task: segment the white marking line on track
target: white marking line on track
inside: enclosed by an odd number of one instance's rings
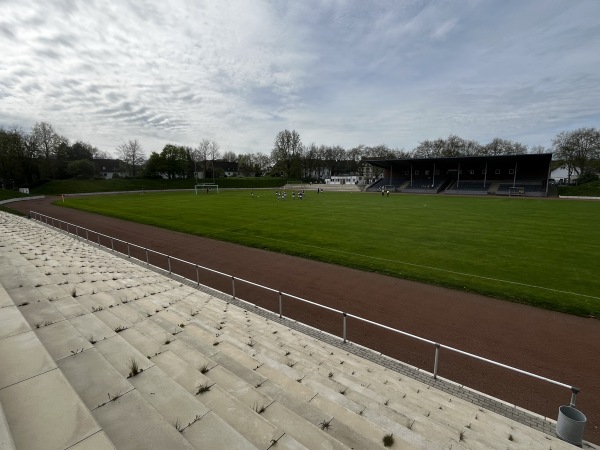
[[[322,247],[294,242],[295,245],[300,245],[306,247],[311,248],[366,258],[371,259],[391,262],[421,268],[439,271],[451,274],[481,279],[491,281],[516,285],[543,290],[593,299],[600,300],[600,297],[568,291],[561,290],[524,283],[515,281],[505,280],[490,277],[454,271],[446,269],[423,265],[385,258],[366,255],[329,248],[324,248]],[[280,242],[289,244],[291,242],[283,240],[261,236],[252,236],[257,238]],[[239,235],[243,233],[235,233]]]

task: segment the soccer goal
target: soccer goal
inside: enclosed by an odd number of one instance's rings
[[[525,189],[524,187],[520,187],[512,186],[514,187],[509,187],[509,196],[523,196],[525,193]]]
[[[199,184],[195,185],[195,190],[197,196],[199,191],[208,193],[213,190],[217,190],[216,191],[218,194],[219,192],[218,184],[206,183],[202,184]]]

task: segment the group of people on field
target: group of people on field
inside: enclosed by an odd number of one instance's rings
[[[303,199],[305,195],[305,191],[301,190],[297,192],[293,190],[292,189],[291,194],[292,199],[296,199],[296,195],[299,200]],[[277,200],[285,200],[287,197],[287,191],[281,190],[276,190],[275,192]]]

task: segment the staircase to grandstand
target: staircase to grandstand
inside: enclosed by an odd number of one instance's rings
[[[250,449],[372,449],[385,447],[415,449],[481,448],[566,449],[572,445],[424,384],[226,301],[41,224],[0,212],[0,447],[4,449]]]

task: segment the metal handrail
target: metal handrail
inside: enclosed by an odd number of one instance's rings
[[[56,228],[54,221],[59,222],[59,229],[71,234],[70,227],[75,227],[75,233],[79,238],[79,231],[85,231],[85,237],[90,243],[89,231],[97,235],[97,245],[101,247],[100,237],[111,240],[111,249],[114,253],[114,242],[119,242],[127,245],[127,256],[154,267],[164,270],[163,268],[149,263],[149,252],[167,258],[168,270],[172,274],[171,260],[176,261],[195,267],[196,271],[196,281],[178,274],[180,276],[201,285],[198,270],[201,269],[232,279],[232,298],[236,300],[235,291],[235,282],[237,281],[263,289],[278,294],[279,306],[279,318],[284,318],[282,299],[284,295],[292,299],[324,309],[342,316],[343,333],[341,337],[344,343],[348,342],[347,335],[347,317],[408,337],[435,347],[434,364],[432,375],[435,380],[438,376],[438,372],[440,349],[444,349],[530,377],[571,390],[570,406],[575,407],[577,394],[581,391],[577,387],[517,368],[474,354],[449,346],[375,322],[371,320],[358,316],[287,293],[241,278],[226,273],[153,250],[110,236],[36,212],[30,211],[29,217]],[[131,247],[143,250],[146,256],[146,261],[131,256]],[[62,224],[66,225],[66,230],[63,230]]]

